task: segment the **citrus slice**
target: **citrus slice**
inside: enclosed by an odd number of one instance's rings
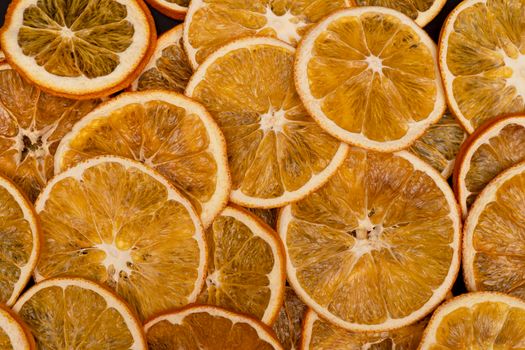
[[[183,38],[185,48],[192,66],[196,68],[213,52],[230,41],[241,37],[257,35],[272,36],[295,46],[312,25],[334,10],[343,8],[352,5],[353,0],[312,0],[290,1],[279,0],[275,1],[261,0],[246,1],[242,0],[194,0],[190,2],[184,26]]]
[[[265,37],[249,37],[232,42],[214,53],[197,70],[188,84],[186,94],[204,104],[217,122],[225,135],[233,184],[232,201],[245,207],[274,208],[298,200],[326,182],[344,160],[348,147],[324,132],[306,112],[295,91],[292,74],[294,55],[294,48],[276,39]]]
[[[24,293],[14,306],[14,310],[30,329],[36,341],[38,350],[67,349],[113,349],[146,350],[147,346],[141,325],[124,301],[108,290],[93,282],[79,278],[53,278],[37,284]]]
[[[227,204],[231,186],[224,136],[205,108],[184,96],[173,92],[156,90],[122,94],[110,100],[92,112],[75,125],[70,133],[64,137],[57,150],[55,158],[55,169],[57,173],[83,160],[100,155],[118,155],[142,162],[160,172],[192,202],[206,228]]]
[[[145,324],[145,328],[148,345],[150,350],[178,349],[235,350],[279,350],[283,349],[272,333],[265,325],[254,319],[214,306],[191,306],[175,312],[161,315],[151,320]]]
[[[287,253],[287,271],[288,281],[302,300],[322,317],[337,326],[354,331],[378,332],[403,327],[423,318],[444,299],[452,287],[459,270],[460,236],[461,218],[452,190],[436,170],[409,152],[381,153],[353,148],[344,164],[327,184],[304,199],[281,209],[278,228]]]
[[[439,307],[434,314],[425,332],[419,350],[476,349],[517,349],[522,348],[525,341],[525,331],[523,327],[525,320],[525,303],[519,299],[498,293],[468,293],[455,298]]]
[[[275,334],[285,350],[298,350],[300,345],[303,319],[307,308],[305,304],[300,300],[292,288],[286,286],[284,302],[280,310],[279,315],[273,327]]]
[[[29,83],[7,64],[0,64],[0,118],[2,127],[0,129],[0,172],[12,179],[25,193],[31,201],[34,201],[47,181],[53,176],[54,155],[59,142],[64,135],[69,132],[73,124],[97,106],[98,100],[79,101],[53,96],[42,91]]]
[[[31,204],[12,182],[0,175],[0,294],[0,303],[12,306],[30,279],[37,262],[40,253],[41,233],[36,214]]]
[[[506,169],[525,159],[525,114],[500,118],[496,118],[487,123],[468,138],[461,148],[456,160],[457,164],[454,170],[454,188],[465,219],[469,209],[477,196],[486,186],[489,182]]]
[[[59,276],[71,275],[83,277],[103,283],[112,288],[129,303],[142,319],[172,307],[181,307],[196,300],[204,282],[206,265],[206,248],[203,230],[197,215],[191,205],[167,180],[150,168],[132,160],[111,156],[94,158],[80,163],[52,179],[38,198],[35,206],[40,218],[44,237],[41,255],[36,272],[36,280]]]
[[[416,155],[427,162],[440,172],[444,178],[449,178],[453,171],[457,154],[468,135],[456,119],[456,118],[447,112],[436,124],[432,125],[423,135],[413,143],[409,150]]]
[[[151,6],[159,11],[165,15],[177,20],[183,20],[186,14],[187,10],[190,0],[146,0]]]
[[[223,307],[233,311],[251,315],[267,324],[273,324],[283,302],[286,279],[284,249],[277,235],[266,225],[253,215],[242,209],[229,205],[214,221],[206,233],[206,238],[208,249],[208,265],[206,283],[197,302]]]
[[[183,48],[182,43],[182,25],[179,25],[165,33],[158,39],[155,50],[150,60],[140,75],[131,86],[131,90],[138,91],[153,89],[165,89],[183,93],[190,78],[193,72]]]
[[[465,224],[464,233],[463,258],[464,275],[467,287],[472,291],[499,291],[525,298],[525,208],[524,204],[525,194],[525,162],[522,162],[499,175],[481,192],[471,208]]]
[[[29,329],[10,309],[0,306],[0,348],[4,350],[36,350],[36,345]]]
[[[134,80],[147,62],[155,46],[156,34],[153,20],[145,4],[140,0],[79,0],[74,2],[54,0],[43,1],[25,0],[13,0],[9,6],[0,38],[1,45],[9,62],[24,76],[44,90],[61,96],[82,99],[106,96],[125,88]]]
[[[303,337],[301,343],[301,350],[319,350],[352,349],[397,349],[410,350],[417,349],[427,323],[427,319],[396,330],[376,333],[372,333],[354,332],[343,329],[329,323],[320,318],[311,308],[306,314],[303,329]]]
[[[354,0],[358,6],[377,6],[388,7],[403,13],[415,21],[419,26],[423,27],[435,18],[439,13],[445,4],[447,0],[426,0],[422,1],[418,0],[399,0],[395,1],[387,0]]]
[[[4,50],[0,50],[0,63],[4,62],[5,60],[5,55],[3,51]]]
[[[248,208],[244,208],[256,216],[269,226],[274,230],[278,229],[277,228],[277,223],[278,209],[266,209]]]
[[[525,111],[525,53],[521,39],[525,34],[523,18],[524,5],[521,0],[497,0],[491,1],[467,0],[460,3],[450,14],[443,27],[440,40],[439,57],[441,72],[449,106],[468,132],[471,133],[486,121],[497,116]]]

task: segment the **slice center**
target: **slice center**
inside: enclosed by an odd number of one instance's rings
[[[525,101],[525,55],[518,55],[516,58],[510,57],[502,51],[504,61],[506,66],[512,69],[512,74],[507,80],[507,85],[515,88],[519,97],[520,95]]]
[[[131,275],[132,271],[131,268],[133,265],[133,260],[131,254],[131,250],[124,250],[118,249],[115,245],[106,243],[102,243],[95,246],[98,249],[104,251],[106,255],[102,263],[105,267],[112,282],[117,282],[121,276],[125,278]]]
[[[286,111],[282,109],[278,110],[274,110],[273,107],[270,107],[269,111],[261,116],[260,127],[264,132],[272,131],[276,132],[280,132],[283,130],[283,126],[286,124],[286,116],[285,118]]]
[[[70,28],[66,27],[62,27],[61,31],[61,35],[63,38],[70,39],[74,37],[75,35],[73,31]]]
[[[286,42],[298,42],[301,37],[298,32],[299,29],[305,25],[301,21],[289,11],[286,12],[281,15],[277,15],[270,7],[267,7],[265,15],[267,22],[264,27],[261,28],[260,31],[267,29],[272,29],[276,34],[277,38]]]
[[[351,250],[358,258],[375,250],[388,249],[390,248],[381,238],[383,231],[383,224],[373,224],[369,217],[367,217],[363,220],[360,220],[357,228],[349,233],[350,234],[357,239],[357,240]]]
[[[220,282],[219,280],[220,276],[220,272],[218,271],[216,271],[211,274],[208,275],[206,279],[206,284],[208,288],[213,287],[219,288],[221,283]]]
[[[369,69],[373,71],[375,73],[382,73],[383,64],[383,60],[381,58],[374,55],[369,55],[365,60],[365,61],[368,65]]]

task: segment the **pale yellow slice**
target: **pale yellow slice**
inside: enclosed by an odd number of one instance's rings
[[[286,286],[284,302],[280,310],[278,318],[273,326],[273,330],[285,350],[298,350],[300,346],[303,320],[307,309],[306,305],[300,300],[292,288]]]
[[[446,0],[354,0],[358,6],[380,6],[392,8],[406,15],[415,21],[419,26],[423,27],[436,17],[446,3]]]

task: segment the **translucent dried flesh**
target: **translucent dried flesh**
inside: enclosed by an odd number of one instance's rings
[[[98,100],[78,101],[52,96],[41,91],[27,82],[14,69],[5,69],[0,71],[0,171],[14,181],[25,193],[31,200],[35,200],[47,181],[53,176],[54,155],[61,138],[71,129],[75,122],[91,111],[99,102]]]
[[[148,346],[150,350],[178,349],[193,350],[207,349],[208,350],[222,350],[226,349],[237,350],[274,350],[275,348],[269,343],[259,337],[256,331],[251,325],[241,322],[233,323],[230,319],[220,316],[213,316],[208,313],[202,312],[198,312],[187,315],[180,324],[173,324],[166,320],[159,322],[150,328],[147,333]]]
[[[13,346],[11,341],[8,335],[5,331],[5,330],[0,328],[0,348],[4,350],[12,350],[13,348]]]
[[[40,215],[44,239],[38,273],[46,278],[63,275],[75,275],[104,283],[116,290],[138,313],[143,319],[163,310],[186,305],[189,296],[194,290],[200,264],[199,246],[194,237],[196,228],[188,211],[180,202],[167,198],[167,188],[149,175],[134,168],[125,169],[120,163],[102,163],[85,170],[81,179],[65,178],[54,185]]]
[[[456,119],[450,114],[445,114],[438,122],[430,127],[421,138],[420,138],[411,146],[409,150],[430,164],[445,177],[449,177],[452,171],[453,165],[460,148],[463,142],[468,135]]]
[[[298,202],[292,205],[292,217],[287,229],[286,244],[290,263],[296,268],[294,275],[303,291],[322,307],[343,321],[369,325],[382,324],[389,317],[393,319],[406,317],[426,304],[448,275],[454,252],[451,246],[454,238],[454,228],[448,203],[443,192],[427,174],[414,168],[408,160],[395,155],[370,152],[353,148],[344,164],[325,186]]]
[[[273,229],[276,230],[277,228],[277,223],[278,209],[265,209],[245,208],[249,211],[255,215]]]
[[[453,29],[447,43],[446,62],[449,72],[453,75],[452,88],[453,98],[457,103],[460,111],[470,123],[473,129],[477,128],[485,121],[497,116],[516,112],[525,111],[525,98],[523,88],[523,73],[525,66],[525,40],[525,7],[522,0],[491,0],[484,2],[479,2],[463,10],[457,17],[453,25]],[[506,63],[514,61],[520,71],[515,71]],[[515,83],[513,78],[521,82]]]
[[[76,0],[65,2],[61,0],[42,0],[25,8],[23,16],[23,23],[18,32],[18,44],[26,56],[33,57],[37,63],[50,73],[58,76],[73,77],[84,76],[88,78],[94,78],[108,75],[114,71],[120,62],[119,53],[124,52],[131,44],[135,30],[133,26],[126,18],[128,14],[126,6],[114,0]]]
[[[358,17],[348,15],[335,20],[316,38],[307,66],[307,74],[309,87],[314,98],[320,100],[320,107],[325,116],[341,128],[349,132],[363,135],[367,138],[377,142],[396,140],[405,136],[413,123],[424,120],[433,112],[437,96],[437,91],[434,58],[429,48],[423,42],[415,30],[392,15],[372,12],[367,12]]]
[[[145,103],[130,104],[115,110],[107,117],[95,119],[80,130],[70,142],[64,154],[62,163],[64,167],[68,167],[88,158],[101,155],[117,155],[137,160],[145,163],[158,171],[188,197],[199,213],[202,211],[202,205],[209,201],[216,190],[217,172],[217,165],[215,156],[209,148],[210,144],[209,135],[200,117],[187,111],[183,108],[164,101],[150,101]]]
[[[292,192],[300,189],[317,174],[325,170],[340,147],[340,143],[321,129],[308,114],[302,105],[296,92],[293,79],[293,54],[290,50],[272,45],[259,44],[233,50],[216,60],[207,70],[203,79],[194,89],[192,97],[204,104],[218,123],[226,138],[229,162],[234,190],[240,190],[244,195],[260,198],[276,198],[284,195],[286,191]]]
[[[189,4],[190,0],[163,0],[171,3],[176,4],[180,6],[187,7]]]
[[[307,308],[305,304],[298,298],[292,288],[288,287],[286,289],[284,303],[281,309],[278,317],[273,327],[273,329],[276,334],[278,339],[285,350],[298,350],[300,345],[302,326],[303,319]]]
[[[413,19],[416,20],[420,14],[429,10],[436,0],[371,0],[356,0],[357,5],[362,6],[379,6],[391,8],[403,13]]]
[[[348,0],[302,0],[298,1],[280,0],[253,0],[249,1],[241,0],[203,0],[203,4],[194,12],[189,29],[189,41],[192,48],[196,49],[195,58],[199,65],[211,53],[231,40],[240,37],[254,35],[270,35],[295,45],[303,34],[316,22],[333,11],[348,6]]]
[[[70,285],[63,288],[56,286],[47,287],[37,292],[22,306],[18,314],[29,327],[34,337],[39,350],[66,349],[98,350],[109,349],[130,349],[134,342],[133,337],[122,315],[114,307],[108,307],[107,301],[100,295],[92,290]]]

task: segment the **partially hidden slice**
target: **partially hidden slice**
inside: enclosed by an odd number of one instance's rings
[[[114,156],[108,156],[90,159],[67,170],[50,181],[34,205],[40,217],[44,238],[41,255],[36,272],[36,281],[58,276],[79,276],[103,283],[117,292],[137,313],[142,320],[166,309],[184,306],[195,301],[204,283],[206,267],[206,247],[203,229],[196,213],[188,200],[184,197],[164,178],[152,169],[138,162]]]
[[[295,66],[295,78],[297,90],[306,108],[315,120],[328,132],[341,140],[364,148],[387,152],[403,149],[411,145],[432,124],[438,121],[445,112],[445,99],[436,59],[436,46],[430,37],[412,19],[392,9],[380,7],[359,7],[337,11],[321,21],[306,35],[297,50]]]
[[[520,349],[525,342],[525,330],[523,326],[525,319],[525,303],[519,299],[498,293],[486,293],[468,293],[455,298],[439,307],[435,312],[428,325],[419,348],[421,350],[474,349]]]
[[[274,230],[276,230],[277,226],[278,208],[270,209],[244,208],[246,209],[260,219]]]
[[[312,25],[333,11],[352,5],[353,0],[308,0],[294,1],[278,0],[269,2],[268,0],[252,0],[248,1],[240,0],[192,0],[184,24],[184,45],[192,66],[196,68],[213,52],[230,41],[241,37],[257,35],[271,36],[295,46]]]
[[[137,76],[147,62],[155,46],[156,34],[153,20],[145,4],[140,0],[105,0],[49,1],[13,0],[9,6],[0,36],[1,46],[9,62],[26,78],[44,90],[65,97],[84,99],[107,96],[128,86]]]
[[[36,344],[30,331],[26,325],[8,308],[0,306],[0,348],[4,350],[36,350]]]
[[[440,67],[449,106],[468,132],[471,133],[489,119],[506,114],[525,112],[525,51],[522,39],[525,34],[525,4],[520,0],[464,0],[450,14],[443,27],[439,43],[439,57]]]
[[[147,91],[122,94],[110,100],[89,114],[75,125],[70,133],[64,137],[57,150],[55,157],[55,172],[60,172],[83,160],[100,155],[118,155],[139,161],[155,169],[163,175],[190,200],[200,216],[205,227],[209,226],[213,220],[227,204],[230,193],[231,183],[224,137],[216,123],[204,107],[184,96],[173,92],[157,90],[153,91]]]
[[[150,5],[165,15],[177,20],[183,20],[186,14],[187,10],[190,0],[146,0]]]
[[[428,164],[406,151],[390,154],[352,148],[346,161],[328,183],[302,200],[283,208],[280,214],[278,228],[287,253],[287,271],[288,281],[302,300],[322,317],[335,325],[353,331],[379,332],[403,327],[423,318],[443,301],[456,279],[460,264],[460,242],[461,218],[452,190],[440,174]]]
[[[170,313],[163,314],[151,320],[144,325],[149,349],[154,350],[175,349],[240,350],[284,350],[268,327],[254,319],[214,306],[192,306]]]
[[[307,309],[306,305],[301,301],[291,287],[286,287],[284,302],[280,310],[279,315],[275,323],[272,327],[278,339],[285,350],[298,350],[300,346],[303,320],[305,316]]]
[[[249,314],[267,324],[273,324],[278,314],[283,301],[286,281],[286,271],[284,249],[276,233],[256,217],[244,210],[230,205],[216,218],[206,233],[208,252],[208,259],[206,283],[198,299],[199,303],[215,305],[245,314]]]
[[[138,91],[154,89],[165,89],[183,93],[190,78],[193,72],[183,48],[182,43],[182,25],[179,25],[174,28],[164,33],[157,41],[155,50],[148,63],[139,76],[131,86],[131,91]]]
[[[428,319],[409,325],[399,329],[385,332],[373,333],[366,333],[354,332],[343,329],[333,325],[319,317],[311,308],[306,314],[303,329],[303,335],[301,343],[301,350],[338,350],[363,349],[380,350],[384,349],[407,350],[415,350],[417,349],[427,323]]]
[[[500,118],[496,118],[488,122],[480,128],[465,141],[457,157],[453,180],[455,192],[465,219],[470,208],[479,193],[485,188],[488,183],[503,171],[525,159],[525,114]]]
[[[38,283],[22,295],[13,308],[18,315],[28,326],[35,339],[38,350],[73,349],[105,349],[148,350],[141,324],[125,302],[113,293],[94,282],[79,278],[55,278]]]
[[[463,270],[467,287],[470,291],[498,291],[514,295],[525,299],[525,163],[522,162],[499,175],[481,192],[471,208],[465,224],[464,233],[463,258]]]
[[[295,90],[292,73],[294,56],[294,48],[276,39],[265,37],[249,37],[234,41],[217,51],[204,62],[194,74],[186,90],[187,95],[202,103],[212,115],[225,135],[233,185],[231,201],[244,207],[267,208],[279,207],[302,198],[326,182],[344,160],[348,146],[340,142],[321,129],[304,108]]]
[[[398,0],[394,1],[390,0],[354,0],[358,6],[379,6],[388,7],[403,13],[415,21],[419,26],[423,27],[435,18],[439,13],[445,4],[446,0]]]

